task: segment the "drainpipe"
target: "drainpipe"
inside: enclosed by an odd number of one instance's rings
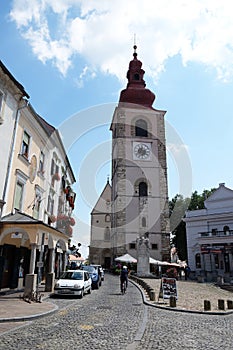
[[[21,98],[21,99],[25,104],[17,109],[16,115],[13,132],[12,138],[11,140],[10,151],[8,159],[8,163],[6,173],[4,186],[3,191],[2,198],[0,201],[0,220],[1,218],[4,204],[6,203],[5,198],[6,200],[6,196],[8,185],[8,181],[12,164],[12,162],[14,150],[15,143],[17,130],[20,114],[20,111],[28,106],[29,102],[28,100]]]

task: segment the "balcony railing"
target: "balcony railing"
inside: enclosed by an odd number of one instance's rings
[[[233,236],[233,230],[223,231],[219,231],[215,230],[217,231],[212,232],[214,231],[208,232],[200,232],[198,233],[200,238],[211,237],[222,237]]]

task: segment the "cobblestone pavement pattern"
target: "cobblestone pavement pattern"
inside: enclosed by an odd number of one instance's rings
[[[20,323],[17,328],[2,334],[0,338],[0,350],[12,349],[17,350],[41,349],[52,350],[65,350],[72,348],[83,350],[89,349],[114,350],[164,349],[177,350],[201,349],[210,350],[222,349],[227,350],[232,350],[233,338],[233,315],[214,315],[177,312],[157,308],[143,304],[141,293],[134,285],[130,283],[126,295],[119,295],[119,277],[107,275],[101,289],[93,291],[91,295],[87,295],[82,299],[50,299],[59,306],[59,311],[54,314],[24,324]]]

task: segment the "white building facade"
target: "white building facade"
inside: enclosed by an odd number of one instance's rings
[[[1,139],[0,158],[1,162],[0,181],[1,210],[0,225],[0,289],[5,288],[13,289],[25,286],[32,290],[38,282],[45,278],[47,290],[52,289],[54,280],[65,268],[69,240],[75,223],[72,213],[74,206],[75,194],[72,189],[75,178],[58,131],[35,112],[28,100],[29,96],[22,87],[1,62],[0,67],[0,89],[2,93],[0,135]]]
[[[1,218],[2,209],[6,203],[7,189],[7,180],[9,176],[11,161],[14,145],[14,136],[16,132],[17,125],[17,121],[19,117],[21,109],[26,106],[29,96],[22,86],[11,74],[2,62],[0,60],[0,132],[1,148],[0,185],[0,216]]]
[[[233,190],[226,187],[224,183],[221,183],[217,189],[205,201],[205,209],[190,211],[186,211],[186,216],[184,220],[186,224],[187,245],[188,257],[188,263],[192,272],[196,275],[207,281],[216,281],[220,278],[223,278],[227,282],[233,279]]]

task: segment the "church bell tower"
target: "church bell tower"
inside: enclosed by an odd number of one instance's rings
[[[130,62],[127,74],[128,83],[126,89],[121,91],[119,102],[114,113],[111,126],[112,136],[112,213],[111,244],[112,258],[128,253],[135,257],[137,256],[136,243],[138,238],[148,238],[151,257],[158,260],[169,259],[169,220],[167,174],[164,116],[166,112],[155,109],[152,105],[155,99],[154,93],[147,89],[143,78],[145,73],[142,67],[142,62],[137,59],[136,44],[134,48],[133,58]]]

